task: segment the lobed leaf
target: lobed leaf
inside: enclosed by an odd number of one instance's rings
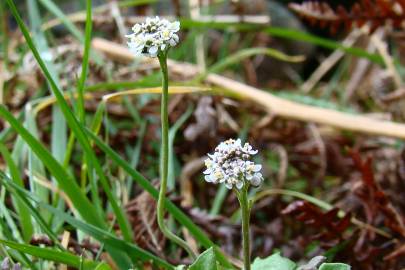
[[[258,258],[255,259],[252,265],[252,270],[295,270],[297,267],[296,263],[295,263],[287,258],[281,256],[280,253],[276,253],[264,259]]]
[[[189,270],[218,270],[217,265],[215,252],[213,248],[210,248],[199,255],[199,256],[196,260],[189,268]]]

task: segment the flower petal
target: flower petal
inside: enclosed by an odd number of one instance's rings
[[[262,165],[258,164],[256,164],[255,166],[254,164],[253,170],[254,172],[258,172],[262,169]]]
[[[236,186],[239,190],[240,189],[243,187],[243,181],[238,181],[236,182]]]
[[[153,46],[149,48],[148,51],[148,52],[152,57],[157,55],[158,51],[159,50],[157,46]]]

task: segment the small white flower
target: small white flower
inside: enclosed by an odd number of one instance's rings
[[[153,18],[148,17],[144,23],[139,24],[135,24],[132,28],[133,33],[125,36],[129,39],[128,43],[127,43],[131,51],[135,56],[144,55],[151,57],[156,57],[159,53],[167,50],[171,47],[173,47],[177,45],[179,41],[179,37],[176,33],[180,30],[180,22],[177,21],[171,22],[165,19],[161,19],[157,16]]]
[[[263,180],[263,176],[260,172],[262,168],[261,164],[256,164],[251,160],[253,155],[257,154],[258,151],[253,149],[250,144],[246,143],[242,146],[241,140],[230,139],[219,144],[215,149],[214,154],[208,154],[209,157],[205,161],[206,170],[204,172],[206,181],[214,183],[225,183],[225,186],[229,189],[235,188],[240,189],[247,183],[248,183],[254,186],[259,186]]]

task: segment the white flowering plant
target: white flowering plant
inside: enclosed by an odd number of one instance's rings
[[[179,37],[177,33],[180,29],[180,22],[178,21],[171,22],[166,19],[162,19],[157,16],[154,18],[150,18],[148,17],[144,23],[135,24],[132,28],[133,33],[125,36],[129,39],[128,44],[129,48],[134,55],[137,56],[143,55],[151,57],[157,57],[159,53],[165,53],[169,48],[177,45],[179,41]]]
[[[253,156],[259,153],[247,142],[242,145],[241,139],[228,139],[217,146],[213,154],[208,154],[208,157],[205,161],[206,170],[203,172],[206,181],[215,184],[220,183],[224,183],[227,188],[235,191],[241,208],[242,218],[243,261],[245,270],[251,270],[250,253],[249,225],[250,219],[250,214],[253,201],[248,199],[248,190],[250,186],[259,187],[263,181],[263,177],[261,172],[262,166],[252,161]]]
[[[215,148],[215,152],[212,154],[208,154],[208,158],[204,161],[207,168],[204,172],[206,181],[211,182],[215,184],[220,183],[224,183],[227,188],[231,189],[235,187],[240,190],[245,185],[251,185],[258,187],[264,179],[261,173],[262,166],[260,164],[256,164],[250,159],[259,152],[253,149],[249,143],[245,143],[243,147],[240,139],[235,140],[230,138],[229,140],[222,142]]]
[[[179,37],[177,33],[180,29],[180,23],[177,21],[171,22],[166,19],[162,19],[157,16],[154,18],[147,18],[144,23],[136,24],[132,27],[133,33],[126,36],[129,40],[128,45],[131,52],[136,56],[143,55],[151,57],[157,57],[159,61],[162,75],[161,121],[161,141],[160,186],[157,209],[157,219],[159,227],[162,232],[166,237],[186,250],[192,258],[196,258],[196,255],[186,242],[178,236],[171,232],[165,223],[164,217],[165,215],[165,204],[167,187],[169,164],[169,144],[168,140],[169,136],[168,101],[169,95],[168,91],[169,83],[167,61],[167,55],[170,48],[175,46],[179,41]]]

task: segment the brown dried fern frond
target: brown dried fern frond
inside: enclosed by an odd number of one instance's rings
[[[334,33],[340,29],[349,29],[356,26],[360,27],[367,23],[369,24],[372,31],[381,26],[389,24],[396,28],[402,28],[405,24],[405,0],[359,0],[354,3],[350,9],[340,6],[334,9],[327,3],[319,1],[308,1],[301,4],[291,3],[288,7],[311,23],[320,25],[322,27],[329,27],[332,33]]]

